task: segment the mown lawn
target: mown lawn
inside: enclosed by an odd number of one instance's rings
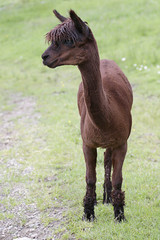
[[[0,213],[0,239],[10,240],[17,237],[29,237],[37,239],[74,239],[101,240],[160,239],[160,122],[160,33],[159,29],[160,17],[160,2],[156,0],[113,0],[107,1],[103,0],[95,1],[57,0],[53,1],[49,0],[40,1],[36,0],[0,0],[0,101]],[[98,205],[95,209],[97,221],[90,223],[82,221],[83,208],[82,201],[85,191],[85,165],[81,147],[82,143],[79,128],[79,118],[77,106],[77,92],[80,81],[80,73],[76,67],[68,66],[52,69],[42,66],[41,55],[47,47],[44,37],[49,30],[58,24],[58,20],[52,15],[52,9],[56,9],[66,16],[69,9],[74,9],[81,18],[88,22],[97,40],[101,57],[115,60],[125,73],[133,86],[134,98],[133,111],[133,127],[129,142],[128,153],[126,157],[123,169],[123,189],[126,193],[126,201],[125,214],[128,222],[116,225],[113,218],[113,211],[112,206],[106,206],[102,205],[103,185],[103,150],[99,150],[97,169],[97,189]]]

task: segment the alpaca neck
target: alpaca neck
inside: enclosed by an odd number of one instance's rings
[[[90,45],[90,55],[89,60],[78,66],[81,73],[82,77],[84,92],[85,103],[88,111],[88,113],[93,123],[99,128],[105,130],[109,124],[109,112],[110,112],[107,105],[107,98],[104,92],[102,84],[102,80],[100,70],[100,60],[97,46],[95,41],[91,47]]]

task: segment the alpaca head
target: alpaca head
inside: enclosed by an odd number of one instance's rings
[[[55,15],[62,23],[57,26],[49,32],[46,35],[46,39],[50,45],[42,55],[43,63],[45,65],[46,65],[51,68],[54,68],[58,66],[65,65],[79,65],[86,61],[90,56],[89,55],[88,47],[89,43],[93,40],[93,36],[91,31],[84,21],[82,21],[76,14],[73,10],[70,10],[70,18],[66,18],[62,16],[55,10],[53,11]]]

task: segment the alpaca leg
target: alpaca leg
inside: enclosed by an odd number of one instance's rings
[[[111,156],[112,154],[111,149],[107,149],[105,153],[104,154],[104,167],[105,173],[104,186],[103,184],[104,188],[103,199],[103,204],[107,203],[111,203],[112,201],[111,194],[112,188],[112,184],[110,179],[111,171],[112,161]],[[107,194],[107,199],[106,197]]]
[[[124,214],[125,196],[125,192],[122,192],[121,188],[122,184],[122,168],[124,159],[126,154],[127,148],[127,143],[125,143],[125,144],[118,148],[113,150],[112,155],[113,170],[112,179],[112,185],[113,189],[112,194],[112,203],[114,207],[114,213],[115,219],[119,222],[121,222],[123,220],[125,220]]]
[[[96,202],[96,167],[97,151],[96,149],[90,148],[87,146],[83,144],[83,149],[86,165],[86,194],[83,201],[84,205],[84,219],[90,220],[88,221],[94,220],[95,217],[94,212],[94,206]]]

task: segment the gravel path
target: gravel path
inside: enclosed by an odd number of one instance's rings
[[[17,158],[12,158],[10,153],[6,158],[6,155],[3,159],[3,153],[4,151],[12,153],[12,148],[19,145],[19,138],[20,132],[15,128],[15,124],[14,120],[18,121],[22,124],[24,124],[25,128],[35,128],[41,116],[35,112],[36,104],[35,100],[31,97],[25,97],[20,94],[9,94],[8,105],[14,106],[11,111],[3,111],[3,106],[0,112],[0,151],[1,153],[0,164],[0,220],[0,240],[12,240],[18,238],[22,238],[27,237],[31,239],[45,240],[46,239],[61,239],[61,234],[55,234],[55,230],[60,227],[64,221],[63,216],[64,207],[56,208],[51,208],[45,212],[46,216],[55,219],[57,219],[45,226],[41,221],[41,213],[34,202],[26,204],[26,200],[28,196],[29,192],[27,187],[29,183],[20,182],[16,181],[12,182],[6,180],[8,179],[10,180],[11,175],[16,175],[20,174],[25,176],[29,176],[34,170],[32,166],[28,166],[24,169],[21,163],[23,160],[17,154]]]

